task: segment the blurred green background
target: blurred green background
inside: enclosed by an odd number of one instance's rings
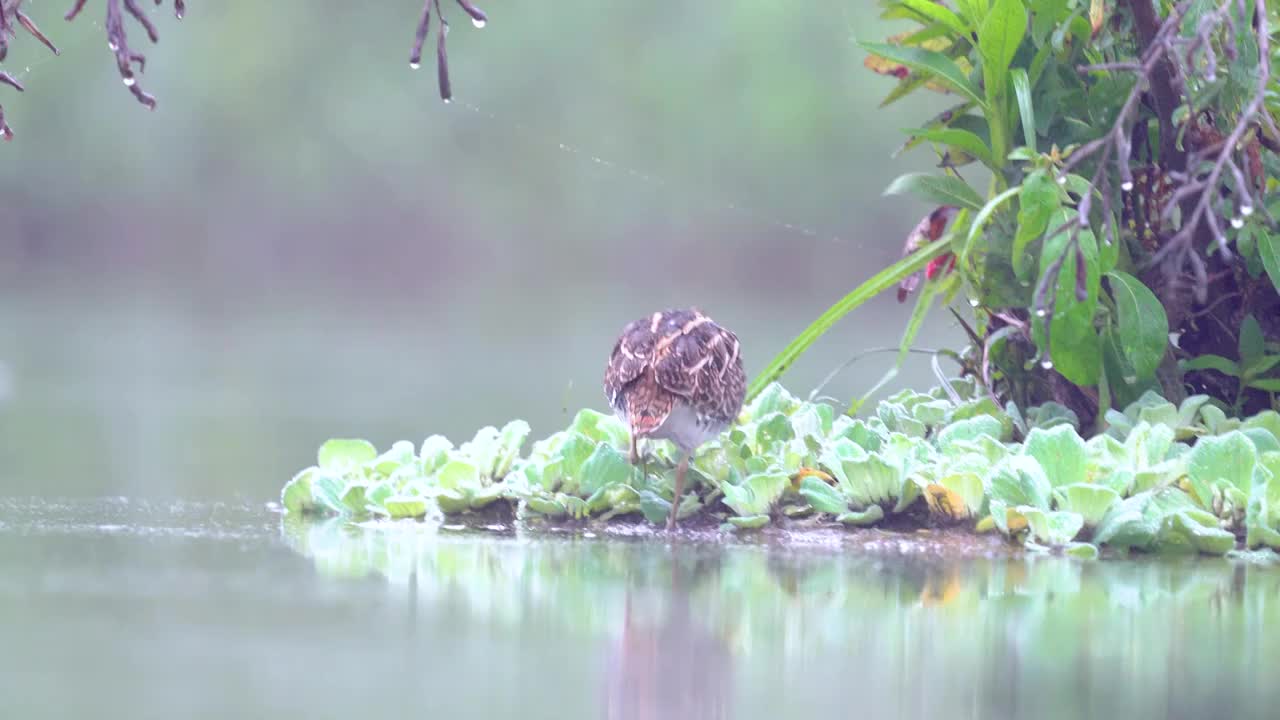
[[[64,52],[57,58],[20,33],[3,67],[28,86],[25,94],[0,87],[0,102],[17,135],[0,152],[0,494],[267,498],[331,436],[365,436],[380,446],[441,431],[460,442],[481,426],[523,416],[541,437],[564,425],[580,406],[604,407],[599,378],[615,335],[627,321],[662,307],[696,304],[740,335],[752,376],[810,320],[901,252],[902,240],[927,207],[880,192],[895,175],[935,164],[927,150],[891,160],[904,127],[917,126],[949,99],[928,93],[879,110],[891,82],[865,70],[854,37],[878,39],[894,31],[869,2],[778,3],[755,0],[690,4],[484,2],[491,23],[479,31],[451,1],[445,8],[456,103],[438,98],[433,56],[416,72],[406,63],[421,3],[191,3],[183,22],[145,2],[161,33],[156,47],[127,19],[130,42],[148,57],[141,83],[160,103],[149,113],[123,87],[106,46],[101,1],[71,24],[61,20],[72,0],[27,0],[23,7]],[[837,325],[783,380],[802,395],[854,352],[896,343],[911,309],[886,294]],[[863,360],[827,387],[841,401],[866,391],[893,361],[887,353]],[[945,313],[936,313],[921,335],[924,347],[957,346],[963,336]],[[933,383],[927,358],[917,356],[887,390]]]

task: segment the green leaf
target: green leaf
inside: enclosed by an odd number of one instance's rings
[[[660,524],[665,522],[671,512],[671,503],[652,490],[645,490],[640,493],[640,509],[645,518],[652,524]]]
[[[1117,311],[1117,329],[1123,350],[1139,379],[1153,378],[1167,348],[1169,329],[1166,314],[1160,301],[1148,287],[1136,278],[1120,270],[1107,273]]]
[[[318,505],[336,514],[344,514],[346,509],[341,499],[342,495],[345,490],[345,483],[340,476],[326,472],[322,472],[313,477],[312,486],[312,496]]]
[[[993,74],[1003,75],[1009,68],[1025,33],[1027,25],[1027,13],[1022,0],[994,0],[979,30],[978,47],[983,58],[984,68],[989,67]]]
[[[902,175],[895,179],[884,191],[884,195],[912,194],[922,199],[938,205],[949,205],[976,210],[983,208],[984,201],[965,181],[953,176],[941,176],[929,173],[916,172]]]
[[[581,468],[578,493],[584,496],[589,496],[609,485],[626,483],[632,474],[632,467],[627,459],[612,444],[599,444]]]
[[[1156,544],[1165,519],[1168,515],[1184,510],[1194,510],[1195,506],[1189,496],[1180,490],[1166,487],[1137,494],[1113,506],[1100,523],[1093,537],[1093,542],[1119,548],[1152,549]]]
[[[1247,497],[1252,490],[1252,478],[1257,459],[1257,451],[1253,443],[1241,431],[1233,431],[1225,435],[1200,438],[1189,454],[1187,472],[1188,480],[1200,504],[1207,509],[1213,507],[1215,487],[1220,490],[1223,486],[1236,488]]]
[[[766,514],[760,514],[749,516],[734,516],[728,518],[728,522],[737,527],[743,529],[757,529],[769,524],[770,516]]]
[[[366,492],[368,488],[368,483],[362,482],[349,482],[343,492],[341,498],[342,503],[347,513],[357,515],[366,513],[367,507]]]
[[[1235,548],[1236,540],[1235,535],[1217,526],[1213,515],[1194,510],[1184,510],[1170,514],[1164,518],[1159,535],[1159,542],[1163,551],[1174,551],[1184,548],[1210,554],[1221,555]]]
[[[1036,130],[1034,110],[1031,92],[1031,86],[1026,69],[1021,67],[1012,69],[1013,84],[1019,107],[1021,122],[1023,129],[1025,146],[1034,152],[1037,146],[1036,139]]]
[[[932,242],[880,271],[835,303],[807,327],[781,351],[768,364],[752,381],[747,391],[746,398],[749,403],[768,386],[776,381],[802,354],[841,318],[884,291],[894,286],[913,273],[923,269],[932,259],[949,250],[952,237],[948,234]]]
[[[781,496],[788,484],[789,478],[785,473],[773,472],[752,474],[740,485],[725,484],[722,489],[724,493],[724,503],[734,510],[739,516],[749,516],[767,514],[773,505]]]
[[[1251,380],[1247,385],[1250,387],[1272,393],[1280,393],[1280,378],[1273,378],[1269,379],[1261,379]]]
[[[941,53],[915,47],[858,41],[859,45],[868,52],[904,65],[923,74],[935,76],[939,81],[966,96],[979,105],[985,107],[985,102],[980,91],[953,60]]]
[[[1185,372],[1196,370],[1215,370],[1231,377],[1239,377],[1241,373],[1237,363],[1224,357],[1213,354],[1205,354],[1181,363],[1181,369]]]
[[[448,490],[478,489],[480,485],[480,471],[473,462],[462,460],[451,460],[442,467],[436,477],[436,483],[438,487]]]
[[[903,130],[909,135],[919,139],[931,142],[951,148],[956,148],[973,156],[988,166],[994,168],[998,166],[991,154],[991,150],[983,139],[971,131],[950,127],[943,127],[934,129],[919,128]]]
[[[986,436],[998,440],[1004,439],[1005,429],[1000,420],[990,415],[979,415],[949,424],[939,432],[936,439],[937,447],[945,454],[954,454],[957,450],[956,443],[976,441],[979,437]]]
[[[1054,314],[1050,321],[1050,356],[1055,368],[1070,381],[1078,385],[1096,385],[1101,371],[1101,343],[1093,324],[1100,283],[1096,239],[1090,230],[1082,229],[1077,236],[1085,261],[1086,276],[1083,283],[1086,293],[1085,299],[1081,301],[1076,298],[1076,283],[1077,262],[1070,242],[1071,232],[1059,232],[1046,242],[1041,256],[1040,283],[1051,282],[1052,278],[1048,271],[1056,258],[1066,254],[1056,279],[1056,301]],[[1034,327],[1037,343],[1044,347],[1044,318],[1035,317]],[[1050,225],[1056,228],[1075,219],[1070,213],[1064,210],[1059,213],[1058,222]]]
[[[287,513],[306,513],[316,508],[312,496],[312,485],[313,479],[319,471],[315,466],[299,472],[281,489],[281,502]]]
[[[1050,510],[1051,485],[1039,463],[1032,457],[1024,455],[1012,455],[997,463],[985,480],[988,495],[994,501],[998,500],[1011,508],[1022,505],[1027,505],[1044,510]]]
[[[1060,209],[1061,201],[1058,189],[1045,170],[1037,169],[1027,176],[1022,185],[1019,194],[1019,206],[1017,228],[1014,239],[1011,259],[1013,268],[1018,279],[1028,279],[1032,257],[1027,251],[1028,246],[1043,235],[1054,213]]]
[[[931,0],[897,0],[900,4],[926,19],[943,24],[959,36],[966,36],[970,33],[968,27],[958,15],[948,8]]]
[[[1087,479],[1087,463],[1085,442],[1070,425],[1060,425],[1048,430],[1037,428],[1031,430],[1024,443],[1024,452],[1035,459],[1042,469],[1051,486],[1055,488],[1083,482]]]
[[[1263,265],[1275,288],[1280,292],[1280,235],[1268,232],[1262,232],[1257,235],[1257,246]]]
[[[1083,518],[1079,513],[1061,511],[1051,512],[1035,507],[1023,505],[1015,509],[1026,518],[1032,540],[1051,546],[1061,546],[1072,540],[1079,532],[1085,523]]]
[[[1252,314],[1247,314],[1243,319],[1239,334],[1240,366],[1247,368],[1266,354],[1266,342],[1259,323]]]
[[[423,517],[426,513],[426,502],[422,497],[404,496],[394,496],[386,499],[383,506],[391,519],[414,518]]]
[[[975,216],[971,224],[965,243],[965,253],[966,257],[975,239],[986,224],[989,218],[1001,205],[1020,191],[1020,186],[1015,186],[1006,190],[989,200]]]
[[[1108,486],[1079,483],[1056,488],[1054,494],[1059,509],[1080,514],[1086,526],[1095,527],[1100,523],[1112,506],[1119,502],[1121,498],[1118,492]]]
[[[857,526],[868,526],[880,521],[884,518],[884,511],[879,505],[873,505],[862,511],[854,511],[843,513],[835,519],[842,524]]]
[[[324,471],[342,474],[350,471],[374,460],[377,456],[377,452],[374,446],[366,440],[358,439],[331,439],[324,443],[318,451],[318,466]]]
[[[826,482],[814,476],[807,476],[800,481],[799,493],[816,511],[837,515],[848,511],[848,503],[838,491]]]

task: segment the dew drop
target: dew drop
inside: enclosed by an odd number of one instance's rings
[[[1066,176],[1064,175],[1060,175],[1057,179],[1057,183],[1060,185],[1065,185],[1066,183]]]
[[[409,67],[414,70],[418,70],[421,66],[420,62],[414,61],[413,61],[409,63]]]
[[[1121,189],[1126,192],[1132,191],[1135,184],[1131,181],[1126,181],[1121,184]]]
[[[488,22],[482,18],[472,18],[472,23],[475,28],[480,29],[484,28]]]
[[[1046,370],[1051,370],[1054,366],[1052,360],[1047,358],[1042,360],[1040,364],[1041,367]]]
[[[1038,308],[1035,312],[1036,316],[1042,318],[1047,316],[1047,310],[1044,308]]]
[[[1242,217],[1236,216],[1238,217],[1232,217],[1230,221],[1231,225],[1234,229],[1239,229],[1243,227],[1244,221]]]
[[[452,103],[452,99],[450,98],[444,98],[443,101],[446,104],[450,104]]]
[[[1127,384],[1131,385],[1136,383],[1138,379],[1136,375],[1126,375],[1121,379]]]
[[[123,78],[123,84],[127,87],[132,87],[136,84],[136,80],[133,76]]]
[[[108,49],[112,52],[117,52],[119,49],[119,45],[114,41],[108,41]]]
[[[1254,211],[1253,206],[1249,205],[1244,205],[1240,207],[1240,212],[1243,216],[1247,217],[1252,215]]]
[[[971,307],[977,308],[980,304],[980,300],[977,298],[970,298],[969,303]]]

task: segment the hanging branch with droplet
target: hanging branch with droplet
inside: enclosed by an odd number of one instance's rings
[[[129,46],[122,13],[127,12],[146,32],[152,43],[158,42],[158,31],[137,0],[106,0],[106,31],[109,49],[114,55],[123,82],[139,102],[151,109],[156,107],[155,98],[141,89],[135,76],[134,65],[140,73],[145,68],[145,56],[132,50]],[[6,58],[9,39],[16,34],[16,26],[20,26],[56,55],[60,52],[21,9],[24,0],[0,0],[0,63]],[[84,10],[88,0],[76,0],[64,19],[71,22]],[[23,92],[24,86],[9,73],[0,70],[0,82]],[[3,107],[0,105],[0,137],[6,140],[12,139],[13,132],[4,119]],[[185,0],[173,0],[174,15],[180,20],[185,12]],[[155,0],[155,5],[162,5],[165,0]]]
[[[421,64],[421,57],[426,37],[429,32],[433,7],[439,19],[437,34],[437,74],[440,97],[446,102],[451,102],[452,92],[448,69],[448,63],[445,40],[449,30],[449,24],[443,15],[440,5],[440,0],[425,0],[420,19],[417,28],[409,62],[411,68],[418,69]],[[487,15],[468,0],[456,0],[457,4],[470,16],[475,27],[482,28],[487,24]]]
[[[0,63],[7,57],[9,38],[14,37],[16,33],[15,23],[49,49],[54,55],[58,55],[59,51],[26,14],[21,11],[22,0],[0,0]],[[21,92],[26,89],[16,78],[0,69],[0,84],[5,84]],[[0,104],[0,137],[7,141],[14,135],[5,120],[3,106]]]

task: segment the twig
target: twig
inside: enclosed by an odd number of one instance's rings
[[[433,6],[439,19],[439,27],[437,31],[437,76],[440,98],[447,103],[451,101],[452,93],[445,39],[449,31],[449,24],[443,15],[439,0],[424,0],[424,4],[415,33],[415,38],[411,50],[409,64],[412,69],[418,69],[421,65],[421,57],[426,37],[429,31]],[[475,27],[482,28],[488,23],[487,15],[468,0],[455,0],[465,13],[470,16]]]

